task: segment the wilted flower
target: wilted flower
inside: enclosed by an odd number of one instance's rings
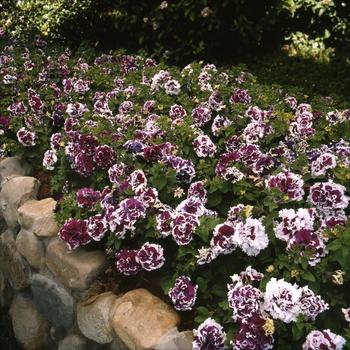
[[[336,270],[332,276],[332,282],[338,285],[342,285],[344,281],[343,276],[344,278],[345,272],[341,270]]]
[[[164,9],[168,7],[168,2],[166,1],[162,1],[160,5],[159,4],[160,9]]]
[[[174,198],[179,198],[183,197],[185,193],[183,189],[179,187],[177,187],[174,191]]]
[[[295,97],[291,96],[287,96],[285,99],[285,101],[291,108],[291,109],[295,110],[297,106],[297,101]]]
[[[203,247],[199,249],[198,250],[198,255],[196,255],[198,265],[202,265],[208,263],[209,263],[214,260],[217,256],[217,251],[216,253],[215,248],[209,247],[207,248]]]
[[[201,17],[205,18],[208,17],[213,14],[213,10],[208,7],[204,7],[201,11]]]

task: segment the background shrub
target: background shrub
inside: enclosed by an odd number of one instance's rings
[[[35,31],[54,39],[64,39],[75,44],[86,40],[101,48],[112,48],[123,47],[134,51],[142,49],[158,57],[171,57],[171,60],[182,63],[187,60],[197,58],[219,58],[247,54],[251,55],[277,47],[284,43],[285,38],[289,38],[289,45],[285,47],[291,54],[300,54],[305,57],[329,59],[334,51],[326,47],[335,47],[342,52],[347,51],[349,46],[349,3],[329,0],[318,1],[314,0],[265,0],[261,1],[247,0],[226,0],[220,1],[206,0],[154,1],[104,0],[94,1],[90,0],[74,1],[65,0],[51,1],[34,0],[24,1],[5,1],[1,23],[11,24],[16,32]]]

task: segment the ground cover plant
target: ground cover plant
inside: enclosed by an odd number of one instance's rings
[[[86,52],[72,54],[70,50],[49,49],[41,38],[36,38],[33,46],[26,46],[1,29],[2,50],[0,57],[0,131],[2,156],[20,154],[33,165],[35,173],[44,170],[51,176],[51,192],[58,200],[56,216],[61,228],[58,234],[71,250],[98,246],[105,250],[118,274],[131,279],[151,279],[159,283],[168,301],[188,320],[193,320],[195,337],[192,349],[349,349],[350,298],[348,294],[350,266],[349,208],[350,146],[349,139],[350,111],[345,104],[334,101],[331,96],[307,96],[303,93],[292,95],[277,85],[262,84],[242,66],[222,70],[211,64],[196,62],[179,69],[146,58],[117,53],[94,56]]]

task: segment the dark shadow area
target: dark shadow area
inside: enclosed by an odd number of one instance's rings
[[[325,63],[317,62],[311,59],[304,59],[296,57],[289,57],[285,54],[278,52],[260,57],[254,57],[242,63],[246,64],[248,71],[257,76],[260,83],[267,84],[278,84],[284,87],[293,88],[308,95],[332,96],[333,98],[341,100],[348,100],[350,96],[350,66],[342,59],[337,59],[333,60],[329,63]]]
[[[9,315],[9,310],[1,307],[0,312],[0,344],[1,349],[8,350],[19,350],[21,349],[17,343],[14,336],[13,332],[11,319]]]

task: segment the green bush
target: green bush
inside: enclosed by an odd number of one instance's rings
[[[142,49],[159,57],[170,57],[173,61],[180,62],[195,58],[231,57],[248,53],[252,55],[262,49],[266,50],[283,44],[286,38],[290,39],[289,50],[291,54],[300,54],[305,57],[328,59],[333,51],[330,47],[336,47],[342,50],[349,47],[349,3],[329,0],[265,0],[261,1],[245,0],[181,0],[177,1],[105,0],[94,1],[90,0],[75,1],[63,0],[31,0],[27,1],[5,1],[3,7],[7,8],[0,23],[12,24],[16,32],[35,31],[54,39],[65,40],[75,44],[85,40],[103,48],[113,48],[122,47],[135,51]]]

